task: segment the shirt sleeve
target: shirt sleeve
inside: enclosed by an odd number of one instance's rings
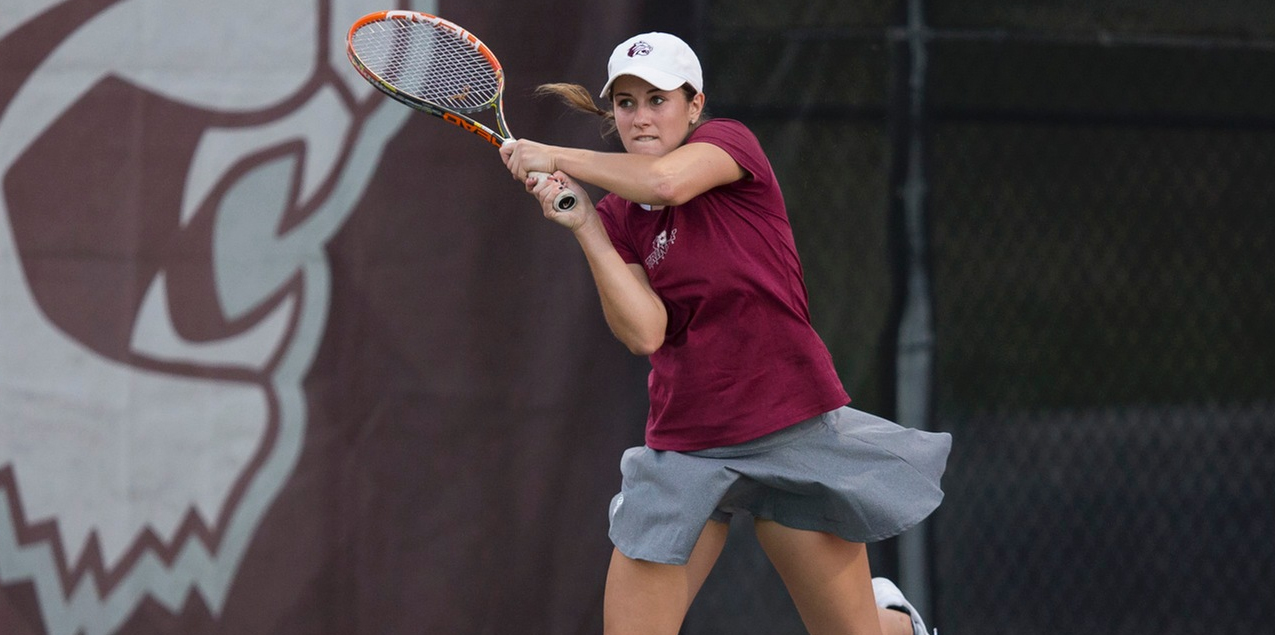
[[[753,181],[771,178],[772,170],[758,140],[752,132],[742,123],[731,119],[710,119],[695,130],[688,139],[688,143],[702,142],[711,144],[723,149],[747,172]]]

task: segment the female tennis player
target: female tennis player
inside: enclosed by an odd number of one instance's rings
[[[628,449],[621,459],[622,484],[610,507],[610,536],[615,546],[606,581],[604,621],[606,634],[674,634],[724,546],[732,514],[751,516],[758,540],[782,578],[808,630],[814,634],[902,635],[926,633],[922,619],[890,581],[871,578],[865,543],[895,536],[927,517],[942,501],[940,482],[950,447],[950,436],[907,428],[853,409],[825,345],[811,326],[805,284],[779,183],[756,137],[739,121],[706,118],[701,65],[689,45],[671,34],[646,32],[619,45],[609,59],[604,109],[580,86],[557,84],[541,88],[612,122],[626,152],[606,153],[516,140],[500,150],[505,164],[539,201],[545,217],[570,229],[587,257],[610,329],[633,353],[650,357],[649,409],[644,446]],[[571,212],[556,211],[551,200],[564,186],[576,192],[581,202]],[[595,205],[577,182],[589,183],[610,192]],[[535,170],[555,175],[538,183],[527,175]]]

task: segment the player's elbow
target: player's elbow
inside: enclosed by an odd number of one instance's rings
[[[664,345],[668,319],[666,309],[654,292],[647,288],[649,302],[641,301],[642,296],[631,297],[628,304],[604,303],[604,312],[609,326],[614,336],[634,355],[651,356]]]
[[[631,338],[625,343],[631,353],[637,356],[647,357],[652,355],[662,347],[663,343],[663,336],[657,337]]]
[[[652,203],[661,206],[674,206],[680,204],[685,201],[678,201],[678,195],[676,184],[667,178],[661,178],[652,185]]]
[[[650,187],[653,199],[652,204],[664,206],[676,206],[684,204],[700,193],[693,190],[691,184],[683,174],[661,170],[655,174]]]
[[[614,331],[616,336],[628,349],[633,355],[646,357],[653,354],[664,345],[664,334],[662,329],[649,328],[629,330],[624,332]]]

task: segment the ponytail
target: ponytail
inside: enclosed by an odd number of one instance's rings
[[[538,96],[555,95],[565,104],[575,110],[603,117],[603,137],[616,131],[614,113],[597,105],[589,91],[581,85],[568,83],[550,83],[538,86],[534,92]]]

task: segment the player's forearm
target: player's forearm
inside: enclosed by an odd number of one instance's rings
[[[667,314],[662,302],[644,281],[636,276],[615,250],[599,223],[580,228],[574,233],[587,258],[601,302],[605,318],[611,331],[633,354],[646,356],[653,353],[662,345],[667,324]]]
[[[573,148],[557,148],[554,154],[555,167],[579,180],[595,185],[628,201],[653,205],[667,205],[675,203],[670,198],[673,185],[672,175],[666,170],[657,157],[625,153],[612,153]]]
[[[658,157],[642,154],[616,153],[604,153],[572,148],[557,148],[550,150],[554,167],[578,179],[594,184],[632,202],[661,206],[673,206],[680,205],[703,193],[746,177],[747,173],[728,152],[717,146],[707,143],[689,143]]]

